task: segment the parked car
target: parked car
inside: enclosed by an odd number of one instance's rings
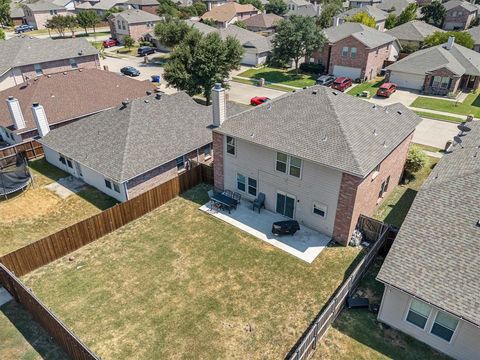
[[[18,34],[34,30],[34,27],[30,25],[26,24],[24,24],[17,26],[15,29],[15,33]]]
[[[377,91],[376,94],[378,96],[389,98],[391,94],[392,94],[396,91],[397,87],[397,84],[393,83],[385,83],[381,85]]]
[[[340,91],[343,92],[349,87],[352,85],[352,79],[347,77],[340,77],[336,78],[332,85],[332,88]]]
[[[327,86],[327,87],[332,85],[335,80],[335,76],[331,75],[323,75],[316,79],[316,84],[319,85]]]
[[[103,41],[103,47],[106,48],[107,48],[119,45],[118,44],[118,41],[115,39],[110,38]]]
[[[140,71],[137,69],[131,66],[129,66],[121,68],[120,72],[125,75],[135,77],[140,75]]]
[[[261,97],[257,96],[252,98],[251,97],[250,104],[254,106],[260,105],[270,100],[268,97]]]
[[[143,47],[139,47],[137,52],[139,56],[143,56],[155,53],[155,49],[153,47],[147,46],[141,46]]]

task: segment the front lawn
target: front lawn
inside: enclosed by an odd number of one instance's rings
[[[201,185],[181,197],[175,199],[147,215],[61,259],[31,273],[24,278],[27,285],[71,328],[103,359],[269,359],[283,358],[359,259],[359,249],[333,245],[325,249],[312,264],[306,263],[222,221],[199,210],[199,206],[207,201],[207,186]]]
[[[476,118],[480,117],[480,95],[473,93],[467,96],[463,102],[457,102],[455,101],[438,99],[426,97],[419,96],[410,106],[414,107],[439,111],[456,114],[463,115],[467,115],[471,114]]]
[[[116,50],[116,53],[122,55],[126,55],[138,57],[138,50],[139,46],[134,46],[130,48],[125,47],[121,47]]]
[[[0,200],[0,256],[5,254],[73,224],[81,220],[100,212],[116,203],[114,199],[91,187],[87,186],[78,193],[63,199],[45,186],[54,182],[61,178],[68,176],[68,174],[48,163],[43,159],[29,162],[30,170],[33,175],[33,185],[23,192],[6,200]]]
[[[296,87],[301,88],[309,86],[315,85],[316,81],[316,76],[311,74],[303,73],[300,69],[296,75],[295,70],[290,70],[268,67],[264,67],[260,68],[253,68],[246,71],[237,76],[257,79],[264,78],[268,82]]]
[[[258,86],[258,81],[257,81],[253,79],[246,79],[233,76],[232,79],[233,82],[237,82],[254,86]],[[290,92],[295,90],[296,89],[289,88],[284,86],[273,84],[265,84],[263,87],[285,92]]]
[[[368,96],[370,97],[374,96],[376,93],[378,89],[384,82],[384,78],[377,78],[377,79],[359,84],[350,90],[346,92],[351,95],[356,96],[360,95],[363,91],[368,91],[370,95]]]

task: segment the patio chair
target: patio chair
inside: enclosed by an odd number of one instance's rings
[[[233,198],[233,192],[231,190],[225,189],[227,190],[224,190],[222,194],[231,198]]]
[[[262,207],[265,208],[265,194],[260,192],[258,195],[258,196],[253,202],[253,211],[255,211],[255,208],[259,208],[258,209],[259,214]]]
[[[207,191],[209,199],[211,199],[214,195],[214,191],[212,190],[208,190],[208,193]]]
[[[235,192],[233,194],[233,199],[236,201],[237,205],[240,204],[241,199],[241,195],[239,193]]]

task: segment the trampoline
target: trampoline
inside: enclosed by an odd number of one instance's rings
[[[21,190],[23,190],[30,184],[31,178],[30,172],[29,172],[26,159],[22,153],[18,153],[16,156],[16,160],[15,165],[4,169],[0,169],[0,196],[6,198],[11,194],[13,194]]]

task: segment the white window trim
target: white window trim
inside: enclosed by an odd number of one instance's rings
[[[326,219],[328,215],[328,209],[327,205],[317,201],[313,201],[312,204],[312,214],[315,216],[320,218],[321,219]],[[316,207],[324,211],[325,215],[323,216],[320,215],[315,213],[314,211],[315,207]]]
[[[187,168],[186,161],[187,163],[186,157],[187,156],[183,155],[175,159],[176,165],[177,173],[181,173],[186,171],[186,166]],[[180,158],[184,159],[183,160],[183,168],[181,169],[178,168],[178,164],[177,160]]]
[[[238,148],[237,138],[232,136],[226,135],[225,136],[225,152],[227,156],[235,157],[237,156]],[[232,138],[234,140],[234,144],[233,146],[235,150],[234,149],[234,154],[229,153],[228,150],[228,144],[227,139],[228,137]]]
[[[459,326],[460,328],[461,319],[458,318],[454,316],[447,312],[436,309],[435,310],[432,319],[429,329],[428,333],[433,336],[448,344],[452,343],[456,337],[456,335],[458,332]],[[441,337],[431,332],[435,323],[437,317],[440,312],[441,314],[441,312],[448,315],[449,316],[454,318],[457,319],[457,324],[452,334],[450,341],[448,341]]]
[[[300,157],[291,155],[287,153],[285,153],[281,151],[277,151],[275,152],[274,161],[274,168],[275,172],[289,176],[296,179],[302,179],[303,173],[304,160]],[[298,177],[290,174],[291,159],[292,157],[300,159],[301,162],[300,167],[300,173]],[[287,157],[286,168],[286,172],[284,172],[277,170],[277,155],[278,153],[285,154]]]
[[[294,199],[294,206],[293,217],[290,219],[294,219],[296,218],[297,202],[297,197],[291,194],[287,193],[283,191],[278,190],[276,191],[275,204],[275,213],[277,213],[278,215],[277,208],[277,195],[279,194],[285,196],[287,196]],[[282,214],[280,215],[287,217],[286,215]]]
[[[424,333],[429,326],[430,328],[429,323],[430,319],[433,312],[433,306],[420,300],[413,297],[411,297],[408,303],[408,305],[405,313],[403,319],[404,322],[410,326],[418,330],[424,331]],[[414,300],[417,301],[424,303],[431,307],[424,327],[422,328],[408,321],[407,318],[410,311],[411,305]]]

